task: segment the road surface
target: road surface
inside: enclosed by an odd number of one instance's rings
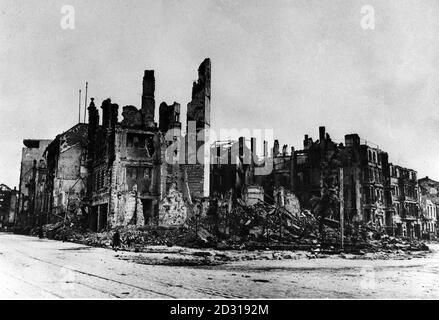
[[[121,298],[146,298],[161,299],[184,298],[342,298],[403,299],[415,298],[424,299],[439,299],[439,245],[431,245],[433,252],[426,257],[407,260],[349,260],[340,258],[287,260],[257,260],[232,262],[221,266],[199,267],[148,265],[136,263],[127,258],[138,257],[149,253],[115,252],[107,249],[90,247],[77,244],[4,233],[0,233],[0,298],[4,299]]]

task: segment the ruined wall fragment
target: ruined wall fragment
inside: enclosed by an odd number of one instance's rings
[[[299,216],[301,211],[301,208],[299,200],[292,192],[285,188],[281,186],[282,187],[275,188],[274,191],[274,197],[276,204],[286,209],[291,213],[294,215]]]
[[[139,128],[141,127],[143,123],[142,119],[142,115],[141,111],[136,108],[135,106],[129,105],[130,106],[125,106],[124,105],[122,114],[123,118],[122,123],[121,121],[122,126],[133,128]]]
[[[144,125],[147,128],[155,127],[154,119],[155,109],[155,96],[154,98],[155,90],[155,81],[154,70],[145,70],[143,81],[143,91],[142,96],[141,111],[143,115],[143,119]]]
[[[188,215],[188,208],[184,200],[183,193],[177,190],[176,184],[172,184],[166,196],[163,200],[160,205],[159,218],[159,225],[166,226],[176,226],[181,225],[185,223]]]
[[[181,129],[180,114],[180,104],[175,101],[172,105],[168,105],[164,102],[162,102],[159,107],[159,130],[165,133],[169,130],[176,128]]]
[[[192,94],[192,101],[188,104],[187,115],[187,120],[186,151],[188,156],[186,168],[188,179],[189,187],[194,197],[206,197],[209,195],[210,179],[210,148],[205,143],[209,140],[208,133],[210,126],[210,110],[211,88],[211,66],[210,59],[206,58],[198,69],[198,81],[193,83]],[[197,155],[195,163],[193,164],[192,158],[195,153]],[[196,137],[195,150],[192,141]],[[195,126],[195,130],[191,129]]]

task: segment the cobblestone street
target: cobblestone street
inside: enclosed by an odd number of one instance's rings
[[[136,263],[127,258],[152,255],[147,253],[115,252],[111,250],[24,236],[0,233],[0,299],[114,298],[282,298],[395,298],[402,299],[413,298],[432,299],[439,298],[439,258],[438,245],[431,245],[433,252],[426,257],[407,260],[352,260],[339,258],[286,260],[259,260],[231,262],[220,266],[200,267],[148,265]]]

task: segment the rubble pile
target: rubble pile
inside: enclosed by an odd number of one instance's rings
[[[214,247],[224,249],[260,248],[271,247],[280,247],[286,246],[290,248],[310,245],[312,240],[317,238],[317,222],[313,215],[308,211],[299,212],[295,215],[283,207],[270,204],[260,200],[254,204],[248,205],[238,199],[237,205],[234,208],[220,207],[216,215],[207,216],[197,222],[191,220],[188,224],[191,229],[196,229],[196,233],[199,240],[207,245],[210,244]]]
[[[413,239],[404,239],[388,235],[377,226],[370,223],[359,223],[355,225],[349,224],[345,224],[344,245],[344,251],[358,254],[362,254],[367,252],[371,253],[384,252],[390,253],[400,251],[404,252],[419,251],[428,251],[429,247],[424,242]],[[328,248],[334,248],[334,251],[340,252],[341,233],[339,226],[335,226],[334,223],[326,223],[323,236],[319,238],[319,243],[324,250],[328,251]]]
[[[429,251],[428,246],[421,242],[414,240],[402,239],[387,235],[380,227],[369,223],[345,223],[344,234],[344,249],[341,248],[341,233],[339,221],[327,218],[321,220],[308,211],[300,211],[293,213],[284,207],[259,200],[251,206],[238,199],[235,206],[225,205],[218,206],[216,212],[204,215],[192,215],[180,226],[142,226],[130,225],[96,233],[83,228],[84,224],[77,221],[69,220],[43,226],[42,231],[38,228],[31,229],[32,235],[58,240],[74,242],[96,247],[111,247],[115,231],[119,231],[121,243],[120,248],[126,250],[138,252],[148,252],[151,246],[163,246],[169,248],[175,246],[190,248],[208,248],[222,251],[227,250],[249,250],[253,252],[271,250],[285,252],[306,251],[312,256],[343,253],[356,255],[377,254],[391,254],[396,252],[402,254],[409,254],[415,251]],[[215,260],[221,259],[221,254],[216,254]]]
[[[296,216],[290,213],[287,209],[260,201],[251,206],[238,205],[231,213],[228,218],[229,230],[229,234],[237,235],[243,239],[247,239],[264,242],[285,243],[290,243],[305,238],[315,238],[316,222],[313,216],[305,211]]]
[[[154,246],[163,245],[172,246],[178,244],[182,244],[186,243],[191,236],[189,229],[184,225],[180,227],[149,227],[147,226],[138,228],[133,226],[124,227],[119,229],[121,237],[122,243],[129,247],[130,246],[138,247],[156,245]]]
[[[198,238],[209,246],[219,249],[262,249],[266,248],[288,250],[304,250],[332,254],[341,253],[341,237],[340,222],[334,219],[324,218],[322,235],[319,231],[320,220],[315,218],[311,212],[304,211],[294,214],[284,207],[270,204],[260,200],[254,205],[246,205],[238,199],[237,204],[230,210],[220,210],[217,218],[208,217],[199,223],[197,230]],[[387,235],[378,226],[370,223],[345,223],[343,251],[361,255],[366,252],[420,251],[428,251],[429,247],[425,243],[415,240],[401,239]]]
[[[187,226],[177,227],[149,227],[151,226],[138,227],[134,225],[116,228],[120,234],[122,248],[131,249],[138,251],[142,251],[147,246],[161,246],[159,245],[172,246],[177,244],[182,245],[194,242],[195,236]],[[42,236],[50,239],[66,241],[79,243],[91,246],[104,247],[111,247],[113,237],[115,230],[106,230],[98,233],[85,230],[81,228],[76,224],[69,222],[60,222],[43,226],[43,231]],[[39,227],[32,230],[31,235],[39,236]]]
[[[414,240],[406,240],[386,235],[382,235],[379,240],[371,240],[366,243],[365,246],[366,249],[371,252],[386,251],[390,252],[393,251],[406,251],[404,252],[413,251],[428,251],[429,247],[423,242]]]

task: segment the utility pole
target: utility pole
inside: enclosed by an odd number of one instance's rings
[[[32,174],[32,181],[31,179],[32,190],[30,190],[32,193],[32,216],[30,220],[32,228],[33,227],[35,226],[36,214],[36,205],[37,185],[37,160],[34,159],[33,161]]]
[[[344,182],[343,171],[343,167],[339,168],[339,182],[340,180],[339,186],[340,190],[339,191],[339,195],[340,215],[340,221],[341,241],[341,250],[344,251]]]

